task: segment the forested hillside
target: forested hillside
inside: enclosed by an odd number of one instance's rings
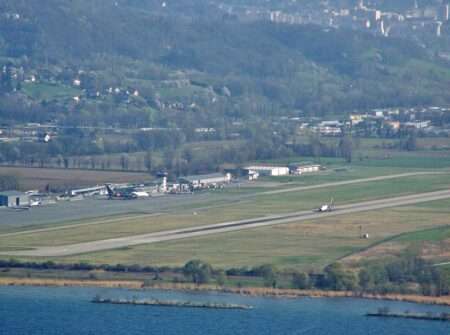
[[[66,156],[93,155],[142,151],[161,151],[160,166],[147,169],[174,168],[174,158],[183,143],[207,139],[237,141],[226,150],[210,155],[204,152],[204,162],[190,172],[213,171],[222,162],[243,162],[254,159],[267,159],[286,154],[296,131],[295,125],[279,122],[285,117],[340,117],[356,110],[362,111],[378,107],[448,105],[450,101],[450,75],[449,64],[424,47],[412,41],[378,37],[360,32],[306,25],[285,25],[260,21],[246,22],[218,10],[218,3],[192,0],[180,2],[148,0],[45,0],[3,0],[0,5],[0,123],[6,127],[33,122],[56,125],[55,138],[49,143],[22,142],[1,144],[0,162],[42,165],[51,157],[59,162],[67,161]],[[313,153],[312,143],[321,143],[312,138],[308,146],[298,143],[301,153]],[[111,127],[122,133],[113,136],[105,135],[104,130]],[[186,152],[185,167],[192,166],[192,154]],[[339,151],[329,149],[334,156]]]
[[[29,0],[2,2],[0,26],[0,59],[3,65],[13,64],[39,76],[41,85],[50,82],[59,86],[70,85],[75,78],[82,77],[80,88],[92,93],[101,92],[111,87],[135,88],[143,94],[131,108],[125,108],[117,101],[82,99],[82,103],[64,109],[91,110],[95,104],[96,113],[91,113],[80,120],[58,111],[52,111],[52,104],[68,104],[57,100],[66,94],[46,92],[45,87],[19,87],[19,91],[34,101],[45,100],[50,105],[39,114],[73,122],[93,123],[106,122],[127,123],[128,118],[122,118],[120,113],[134,113],[133,122],[143,126],[157,123],[166,124],[168,120],[182,126],[190,118],[203,125],[212,125],[222,118],[250,118],[303,111],[309,115],[320,115],[342,113],[361,108],[398,105],[421,105],[447,103],[449,99],[450,72],[445,64],[440,64],[424,50],[410,42],[374,37],[355,32],[327,30],[312,26],[286,26],[267,23],[241,23],[221,15],[203,5],[203,15],[191,17],[170,6],[165,11],[157,8],[154,1],[47,0],[43,3]],[[20,117],[7,112],[11,105],[4,102],[0,115],[3,119]],[[19,14],[18,19],[4,13]],[[36,118],[28,113],[23,119]],[[112,115],[107,115],[111,109],[117,109]],[[185,106],[196,106],[188,110]]]

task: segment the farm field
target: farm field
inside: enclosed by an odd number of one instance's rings
[[[151,179],[149,175],[144,173],[121,172],[111,171],[80,170],[72,169],[60,169],[38,168],[14,167],[6,167],[0,166],[0,175],[13,175],[19,178],[21,189],[25,190],[38,189],[43,190],[49,184],[54,187],[77,187],[90,186],[109,182],[113,183],[136,182],[140,182]]]

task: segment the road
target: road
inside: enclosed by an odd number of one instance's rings
[[[196,237],[262,227],[293,222],[298,222],[360,212],[415,204],[423,202],[447,199],[450,199],[450,190],[441,191],[389,198],[339,206],[334,212],[320,213],[310,211],[306,211],[262,217],[248,220],[234,221],[211,225],[190,228],[165,231],[154,233],[81,243],[62,246],[48,247],[38,247],[32,250],[17,251],[9,252],[1,252],[0,255],[20,256],[53,257],[60,257],[107,250],[138,245]]]

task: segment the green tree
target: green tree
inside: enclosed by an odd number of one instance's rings
[[[333,263],[325,268],[326,281],[327,287],[333,290],[354,290],[357,286],[357,281],[355,275],[351,272],[345,270],[342,264],[338,263]]]
[[[292,285],[294,288],[301,289],[307,289],[311,288],[311,284],[310,279],[308,274],[301,272],[299,273],[294,273],[293,276],[292,281]]]
[[[365,290],[369,289],[372,285],[373,284],[373,280],[370,272],[366,269],[361,269],[359,272],[358,276],[359,282],[360,287]]]
[[[408,151],[413,151],[417,150],[417,135],[415,131],[411,132],[410,132],[404,145],[404,148]]]
[[[152,151],[148,150],[145,155],[145,163],[144,161],[145,167],[149,173],[151,173],[153,169],[153,158]]]
[[[227,278],[226,274],[224,270],[219,270],[216,275],[216,280],[218,285],[220,286],[224,286],[227,280]]]
[[[11,175],[0,175],[0,191],[13,190],[15,190],[19,189],[19,180],[17,176]]]
[[[254,270],[257,275],[262,277],[264,281],[264,285],[267,287],[274,287],[274,289],[277,285],[277,271],[275,267],[273,265],[269,264],[264,264]]]
[[[340,140],[339,145],[339,149],[341,156],[342,157],[349,163],[353,162],[352,161],[353,153],[353,142],[351,137],[349,136],[345,136]]]
[[[189,278],[193,282],[197,284],[202,284],[207,283],[210,281],[212,273],[212,269],[211,265],[205,262],[198,260],[190,260],[183,268],[183,273],[185,277]]]

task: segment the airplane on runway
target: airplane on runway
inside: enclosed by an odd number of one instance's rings
[[[117,190],[114,190],[110,185],[106,184],[106,188],[108,193],[109,199],[114,200],[133,200],[143,198],[148,198],[150,195],[146,192],[137,190],[133,187],[122,188]]]
[[[320,207],[315,210],[315,212],[330,212],[335,210],[334,201],[333,197],[330,202],[330,203],[322,205]]]

